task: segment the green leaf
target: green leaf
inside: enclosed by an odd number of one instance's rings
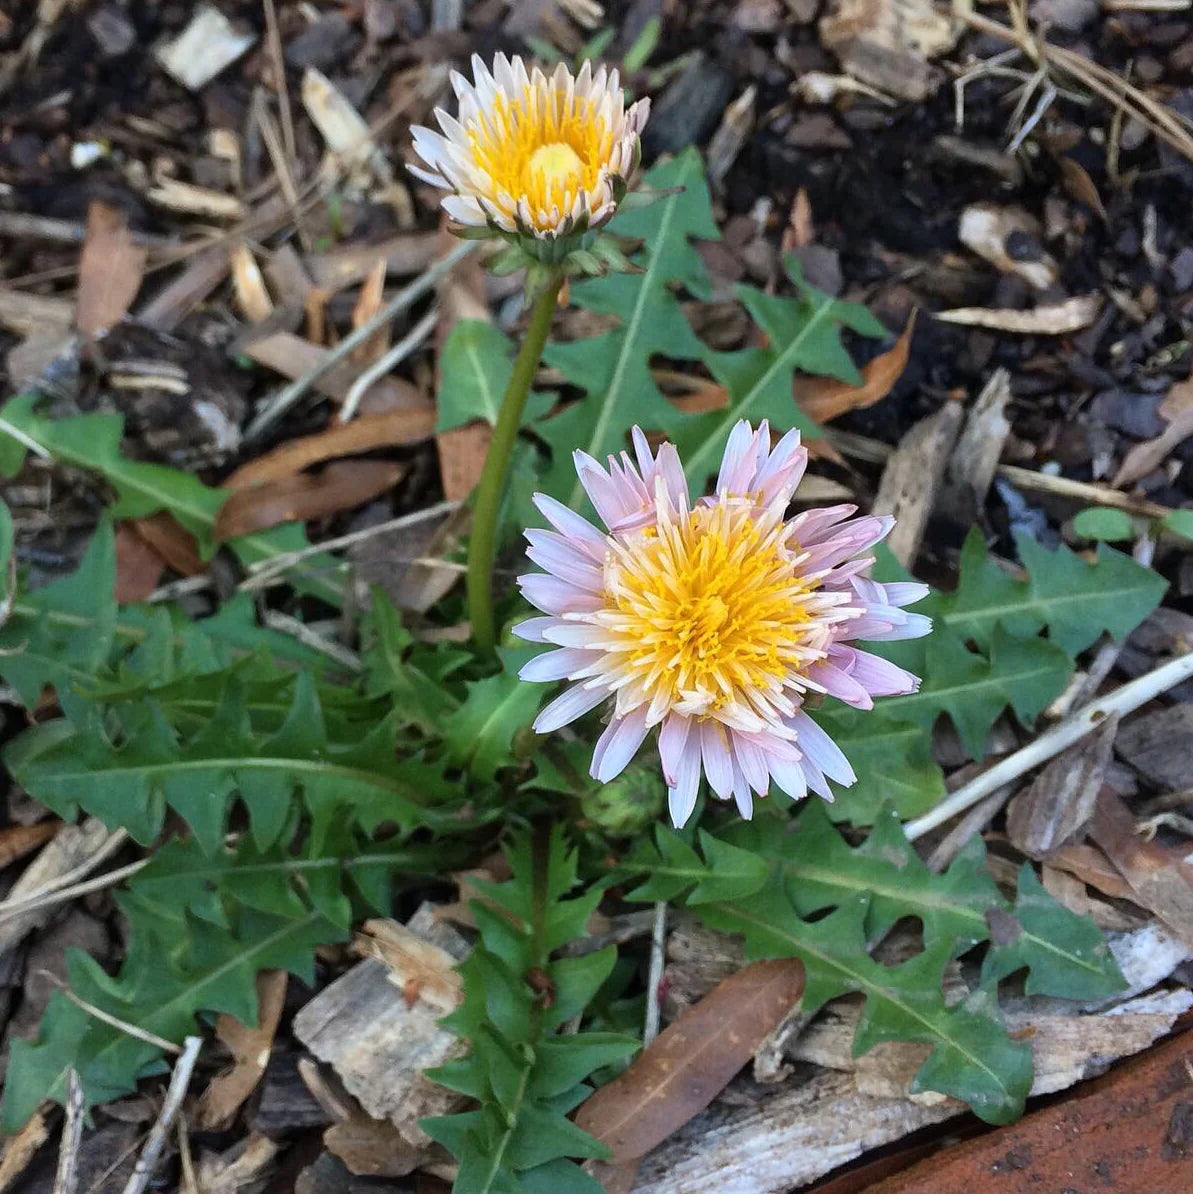
[[[557,1182],[550,1190],[592,1190],[591,1182],[566,1158],[607,1155],[604,1145],[572,1124],[565,1116],[588,1093],[583,1081],[593,1070],[625,1057],[638,1043],[609,1033],[556,1035],[562,1023],[581,1012],[610,973],[616,957],[615,948],[553,961],[551,954],[566,941],[582,936],[600,893],[596,890],[568,898],[576,883],[577,861],[556,825],[539,858],[525,834],[515,839],[508,851],[513,878],[507,883],[478,885],[484,900],[472,902],[481,939],[459,968],[465,984],[462,1004],[442,1022],[470,1041],[469,1055],[427,1075],[478,1100],[479,1111],[422,1121],[421,1127],[459,1160],[456,1194],[495,1194],[506,1191],[546,1190],[545,1181]]]
[[[202,1012],[230,1014],[251,1023],[256,1018],[256,973],[263,968],[287,968],[309,983],[313,978],[314,949],[347,936],[312,910],[290,921],[245,909],[232,930],[181,914],[156,925],[153,911],[127,897],[121,901],[132,930],[132,940],[119,976],[109,976],[89,957],[75,950],[69,956],[70,986],[81,999],[150,1034],[178,1043],[195,1028],[195,1017]],[[73,1066],[79,1075],[88,1108],[134,1091],[138,1077],[161,1059],[161,1048],[92,1017],[56,992],[44,1014],[37,1039],[13,1041],[10,1073],[0,1109],[0,1128],[9,1133],[20,1129],[44,1097],[63,1102],[67,1070]]]
[[[616,329],[586,339],[549,345],[543,357],[588,396],[536,426],[554,457],[543,488],[574,507],[584,497],[572,464],[572,450],[579,448],[600,459],[624,448],[627,429],[634,423],[666,431],[675,427],[681,415],[660,393],[650,373],[651,354],[663,354],[673,359],[701,360],[707,351],[692,330],[670,288],[677,283],[699,296],[708,294],[707,273],[691,238],[718,239],[699,153],[692,148],[647,172],[642,184],[656,189],[679,188],[648,209],[621,213],[612,227],[621,235],[644,239],[644,249],[635,258],[644,271],[639,274],[612,273],[573,286],[572,301],[590,311],[618,317]]]
[[[1041,638],[1016,638],[997,625],[990,641],[990,659],[968,650],[954,634],[935,632],[926,639],[925,683],[918,693],[881,699],[880,713],[890,721],[908,721],[929,731],[941,713],[947,713],[955,725],[962,742],[973,758],[981,758],[990,728],[1008,705],[1023,723],[1030,726],[1038,714],[1063,691],[1073,668],[1067,653]]]
[[[1193,510],[1177,509],[1169,512],[1161,521],[1164,528],[1173,533],[1188,539],[1193,539]]]
[[[1012,1042],[994,1016],[945,1006],[942,991],[943,970],[952,953],[948,941],[927,950],[898,966],[886,967],[870,958],[866,950],[865,923],[869,905],[865,898],[851,900],[814,923],[799,918],[782,888],[773,885],[744,904],[715,904],[700,907],[699,917],[712,928],[745,935],[748,959],[795,956],[803,961],[807,972],[803,1008],[810,1012],[839,995],[855,991],[865,996],[865,1009],[855,1037],[855,1052],[862,1052],[883,1040],[908,1040],[930,1044],[933,1049],[917,1077],[917,1085],[965,1100],[980,1117],[995,1123],[1009,1122],[1020,1114],[1031,1082],[1031,1053],[1026,1043]]]
[[[796,370],[833,377],[851,384],[860,384],[860,375],[841,342],[840,331],[843,324],[869,336],[886,336],[886,330],[862,307],[836,300],[806,284],[793,258],[785,263],[797,293],[795,298],[772,295],[746,286],[739,287],[738,294],[755,324],[766,334],[769,346],[707,356],[707,363],[719,382],[727,388],[729,400],[725,409],[685,419],[677,438],[688,476],[698,488],[715,471],[732,425],[744,418],[756,424],[764,418],[780,429],[796,425],[810,432],[817,426],[799,411],[793,398],[793,375]]]
[[[1091,644],[1103,630],[1117,640],[1123,639],[1157,606],[1167,586],[1162,577],[1119,552],[1100,544],[1095,562],[1087,563],[1064,546],[1051,552],[1026,536],[1017,536],[1017,545],[1029,579],[1022,582],[1007,575],[990,560],[980,533],[976,529],[970,533],[963,550],[960,582],[955,592],[940,599],[940,624],[986,647],[998,626],[1017,636],[1033,635],[1046,626],[1050,640],[1072,657]]]
[[[492,424],[496,423],[502,397],[512,373],[513,346],[509,338],[491,322],[478,320],[459,320],[453,325],[440,353],[439,419],[436,432],[446,431],[475,419],[483,419]]]
[[[1084,538],[1096,540],[1118,541],[1134,538],[1134,526],[1130,517],[1125,511],[1108,507],[1094,507],[1079,512],[1073,519],[1073,526],[1076,533]]]
[[[0,436],[14,442],[5,427],[17,430],[24,438],[22,444],[36,443],[55,461],[98,474],[114,488],[118,497],[110,512],[113,518],[138,518],[166,509],[194,536],[204,557],[213,554],[215,518],[228,494],[209,488],[189,473],[156,464],[130,460],[120,455],[124,419],[117,414],[90,414],[54,419],[36,414],[37,395],[24,394],[10,400],[0,413]],[[300,526],[291,525],[240,537],[229,544],[245,565],[269,561],[282,554],[310,546]],[[342,583],[336,579],[343,566],[331,557],[319,556],[305,560],[290,576],[296,587],[336,606],[342,604]]]
[[[338,811],[350,807],[362,825],[389,819],[410,824],[435,819],[435,813],[419,807],[426,795],[406,777],[393,754],[393,714],[355,744],[329,744],[313,681],[299,678],[286,720],[274,735],[256,737],[246,714],[243,688],[235,674],[228,675],[214,718],[189,739],[178,736],[152,698],[143,701],[134,731],[117,744],[94,718],[76,729],[62,722],[32,727],[7,746],[4,759],[28,792],[68,818],[80,807],[112,827],[123,825],[134,839],[148,844],[160,830],[166,803],[177,809],[208,847],[214,849],[222,838],[227,800],[236,791],[249,809],[254,835],[261,846],[276,840],[299,790],[312,817],[315,839],[326,833]]]
[[[442,732],[448,748],[476,777],[492,780],[499,768],[512,763],[512,745],[515,734],[532,722],[543,699],[542,687],[521,681],[514,670],[507,669],[493,676],[466,684],[467,695],[462,705],[442,720]]]
[[[852,787],[838,790],[835,803],[828,806],[829,815],[836,821],[848,820],[856,825],[872,824],[885,804],[892,804],[903,819],[913,818],[928,812],[945,794],[944,775],[933,757],[931,735],[923,726],[892,721],[885,717],[885,701],[880,701],[872,712],[838,707],[823,708],[813,717],[830,735],[849,760],[858,779]]]
[[[11,513],[6,503],[0,500],[0,582],[4,587],[4,592],[8,593],[9,583],[9,571],[12,564],[12,555],[14,543],[14,527]]]

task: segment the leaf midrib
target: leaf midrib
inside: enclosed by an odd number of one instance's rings
[[[765,930],[791,942],[793,947],[816,958],[827,968],[834,969],[854,982],[868,996],[888,1000],[921,1025],[933,1040],[946,1043],[960,1055],[991,1078],[999,1090],[1003,1091],[1008,1102],[1016,1101],[1001,1075],[979,1056],[974,1054],[955,1038],[946,1034],[914,1006],[896,997],[895,988],[880,985],[847,965],[846,963],[787,931],[755,917],[733,904],[720,903],[713,905],[722,915],[733,916],[748,924]]]
[[[970,611],[951,611],[940,616],[940,621],[951,626],[965,625],[998,619],[1020,613],[1035,612],[1067,604],[1095,600],[1115,600],[1139,595],[1139,586],[1125,586],[1109,590],[1101,589],[1094,592],[1071,593],[1048,597],[1029,597],[1016,602],[984,607]]]
[[[704,458],[721,440],[728,429],[738,420],[748,416],[750,407],[777,372],[791,365],[792,359],[798,352],[807,336],[820,324],[832,308],[836,301],[825,295],[823,301],[815,308],[802,328],[782,350],[777,352],[774,359],[738,404],[726,406],[725,418],[717,422],[713,431],[687,459],[686,468],[690,476],[699,476]],[[792,407],[794,412],[795,405],[793,396]]]
[[[664,200],[664,211],[657,230],[656,248],[652,249],[646,272],[639,277],[637,298],[629,320],[625,323],[621,348],[609,386],[600,398],[597,418],[585,449],[591,455],[599,450],[619,402],[619,395],[633,355],[631,349],[636,343],[643,314],[654,291],[655,278],[661,269],[663,253],[684,186],[697,158],[690,156],[685,158],[681,173],[675,184],[680,190]],[[568,505],[574,508],[581,499],[583,488],[577,478],[569,496]],[[594,400],[591,394],[586,401]]]

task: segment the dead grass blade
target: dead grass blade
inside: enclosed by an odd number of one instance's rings
[[[123,211],[95,199],[89,206],[85,241],[80,260],[75,325],[85,338],[93,339],[104,334],[124,317],[136,297],[143,281],[147,259],[147,248],[135,243],[129,231],[126,217]]]
[[[804,968],[796,958],[756,962],[721,982],[712,992],[673,1022],[620,1076],[595,1092],[577,1111],[576,1124],[601,1139],[611,1150],[614,1163],[642,1157],[704,1109],[750,1059],[756,1049],[803,995]]]
[[[830,378],[796,375],[794,386],[796,405],[816,423],[824,423],[851,411],[871,407],[887,395],[906,367],[917,314],[913,309],[902,332],[891,349],[868,362],[861,370],[863,381],[859,387]]]
[[[388,491],[404,474],[405,466],[398,463],[353,459],[333,462],[318,474],[297,473],[260,485],[237,490],[222,506],[215,520],[214,535],[218,542],[263,530],[286,522],[303,521],[354,508]]]

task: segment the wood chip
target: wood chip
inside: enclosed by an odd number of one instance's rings
[[[332,462],[317,474],[298,473],[236,490],[221,507],[215,519],[214,536],[217,541],[223,541],[289,522],[304,521],[360,506],[390,490],[405,473],[407,466],[394,462],[352,459]]]
[[[387,268],[385,260],[379,260],[365,278],[352,314],[352,324],[355,331],[370,322],[381,309]],[[385,353],[390,343],[389,326],[385,325],[355,348],[351,354],[351,360],[358,365],[369,365]]]
[[[856,386],[831,378],[797,375],[794,380],[794,393],[797,406],[816,423],[824,423],[851,411],[870,407],[885,397],[906,368],[916,317],[913,309],[902,332],[891,349],[874,358],[862,367],[863,384]]]
[[[215,1076],[201,1095],[196,1112],[196,1127],[206,1131],[223,1131],[231,1125],[238,1111],[256,1088],[266,1070],[283,1007],[288,979],[285,970],[264,970],[257,975],[258,1013],[256,1026],[247,1026],[233,1016],[222,1014],[216,1019],[216,1035],[232,1054],[232,1068]]]
[[[1015,847],[1032,859],[1045,858],[1062,846],[1075,843],[1082,836],[1093,814],[1112,754],[1118,719],[1112,716],[1103,726],[1050,761],[1026,790],[1015,797],[1008,806],[1007,833]]]
[[[293,475],[313,465],[329,459],[371,451],[381,448],[415,444],[426,440],[433,434],[436,418],[433,409],[415,410],[406,409],[361,416],[348,423],[333,423],[324,432],[288,441],[272,451],[242,466],[223,482],[224,489],[236,490]]]
[[[373,1118],[390,1120],[409,1144],[424,1148],[430,1140],[416,1125],[421,1117],[446,1113],[459,1105],[460,1097],[424,1077],[422,1071],[462,1055],[468,1045],[439,1025],[441,1011],[420,997],[410,1003],[392,979],[390,967],[376,958],[367,958],[320,992],[294,1019],[294,1033],[314,1055],[331,1066],[344,1086]],[[450,925],[435,923],[431,906],[425,904],[405,926],[458,961],[467,954],[467,943]]]
[[[388,919],[372,919],[365,922],[353,942],[353,949],[359,956],[376,958],[384,963],[390,972],[390,979],[408,1001],[422,999],[446,1015],[461,1002],[463,991],[462,982],[455,968],[455,959],[445,950],[420,936],[398,922]]]
[[[575,1122],[604,1142],[612,1151],[612,1161],[620,1162],[644,1156],[707,1107],[802,996],[804,984],[803,966],[796,958],[755,962],[721,982],[711,993],[671,1024],[621,1075],[595,1092],[577,1111]]]
[[[316,285],[333,294],[363,280],[379,261],[384,261],[388,273],[402,277],[420,273],[434,261],[438,253],[436,232],[404,233],[370,245],[347,245],[327,252],[309,255],[304,259]]]
[[[368,125],[354,107],[322,73],[313,67],[307,67],[302,79],[301,96],[303,105],[333,154],[340,159],[348,171],[347,186],[358,189],[376,179],[384,183],[392,180],[392,173],[387,160],[374,141]]]
[[[218,220],[237,220],[243,218],[244,210],[241,201],[235,196],[168,177],[162,177],[145,194],[151,202],[173,211]]]
[[[999,463],[1011,426],[1005,412],[1011,398],[1010,375],[1006,369],[1000,367],[992,373],[969,412],[948,463],[942,499],[945,508],[960,512],[963,522],[967,511],[974,519],[983,507]]]
[[[0,1159],[0,1194],[8,1190],[24,1172],[41,1146],[47,1139],[50,1131],[45,1114],[39,1109],[20,1130],[5,1141]]]
[[[1115,745],[1119,755],[1160,790],[1180,791],[1190,786],[1190,760],[1193,756],[1193,703],[1182,702],[1166,708],[1158,708],[1130,718],[1123,724]]]
[[[1062,335],[1077,331],[1089,326],[1096,320],[1101,310],[1103,300],[1100,295],[1092,294],[1073,298],[1057,303],[1040,305],[1030,310],[972,308],[958,308],[937,313],[933,317],[946,322],[1021,334]]]
[[[963,410],[959,403],[947,402],[938,412],[912,427],[886,464],[873,506],[873,514],[893,514],[897,522],[886,542],[895,557],[907,567],[911,567],[919,550],[963,416]]]
[[[242,314],[252,323],[260,323],[268,320],[273,313],[274,307],[261,271],[249,247],[242,241],[233,247],[230,257],[231,270],[236,303]]]
[[[246,356],[292,380],[311,372],[326,355],[329,350],[290,332],[275,332],[261,338],[247,342],[242,349]],[[413,409],[433,410],[433,406],[416,386],[400,378],[388,377],[380,379],[371,386],[361,404],[361,412]],[[339,363],[319,376],[313,384],[313,389],[336,401],[343,401],[356,378],[358,370],[347,361]]]
[[[75,310],[75,304],[69,299],[0,287],[0,327],[22,336],[32,336],[52,328],[65,332],[73,325]]]
[[[131,306],[142,284],[147,258],[147,249],[133,241],[124,211],[94,199],[89,206],[86,236],[80,260],[76,316],[76,327],[87,340],[102,336],[123,318]]]
[[[432,1146],[422,1147],[410,1144],[390,1120],[375,1119],[356,1107],[350,1117],[333,1125],[324,1132],[323,1140],[328,1152],[340,1159],[352,1174],[367,1177],[402,1177],[423,1166],[432,1154]]]
[[[178,82],[191,91],[198,91],[255,44],[256,36],[251,33],[237,33],[225,16],[211,4],[204,4],[195,13],[182,33],[156,50],[155,55],[160,65]]]

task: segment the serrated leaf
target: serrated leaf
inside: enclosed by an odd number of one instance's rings
[[[768,418],[778,429],[797,426],[811,432],[817,425],[800,412],[793,398],[792,381],[795,370],[826,376],[857,385],[861,377],[841,341],[840,330],[845,324],[867,336],[886,336],[886,330],[863,307],[837,300],[807,284],[793,258],[785,263],[797,293],[795,297],[776,296],[744,285],[738,288],[739,297],[756,325],[766,334],[769,344],[764,348],[749,348],[733,353],[709,354],[707,364],[729,395],[725,409],[685,419],[676,436],[687,474],[698,489],[716,469],[730,430],[740,418],[756,423]]]
[[[210,556],[215,550],[214,530],[216,517],[227,496],[223,491],[208,488],[190,473],[160,465],[127,459],[120,454],[124,418],[116,414],[88,414],[56,419],[37,414],[38,395],[24,394],[10,400],[0,413],[0,437],[12,440],[5,427],[13,428],[24,437],[23,444],[36,443],[54,460],[98,474],[116,490],[117,500],[109,512],[116,518],[136,518],[167,510],[195,537],[203,556]],[[300,526],[292,525],[239,537],[228,544],[246,565],[268,561],[279,555],[310,546]],[[336,579],[343,565],[329,556],[306,559],[289,576],[296,587],[336,606],[342,603],[342,582]]]
[[[924,682],[919,693],[883,698],[880,713],[890,721],[907,721],[929,730],[941,714],[948,713],[964,745],[974,759],[982,757],[990,728],[1008,705],[1025,725],[1030,726],[1038,714],[1063,691],[1073,668],[1069,655],[1043,638],[1017,638],[996,624],[991,638],[989,658],[971,651],[954,634],[935,632],[925,640]]]
[[[1161,521],[1162,526],[1167,530],[1186,539],[1193,540],[1193,510],[1183,509],[1169,511]]]
[[[614,273],[574,285],[572,301],[589,310],[618,317],[618,327],[595,337],[549,345],[543,358],[562,372],[566,380],[584,390],[587,397],[537,425],[538,432],[552,448],[553,460],[543,488],[574,507],[583,497],[572,463],[572,451],[578,447],[599,458],[624,448],[626,430],[635,422],[665,431],[676,426],[681,415],[663,396],[651,376],[650,357],[658,352],[674,359],[701,360],[707,351],[692,330],[669,287],[678,283],[699,296],[709,292],[704,264],[691,243],[692,238],[719,239],[698,151],[690,149],[647,172],[642,183],[658,189],[679,188],[648,209],[622,213],[613,226],[620,235],[644,238],[644,250],[634,258],[644,271],[639,274]]]
[[[712,928],[745,935],[748,959],[795,956],[803,960],[808,978],[803,1007],[812,1012],[830,998],[854,991],[865,996],[866,1002],[855,1048],[860,1051],[882,1040],[912,1040],[930,1044],[933,1049],[916,1078],[919,1085],[965,1100],[984,1120],[1006,1123],[1020,1114],[1031,1082],[1031,1053],[1026,1043],[1012,1042],[996,1019],[962,1008],[946,1008],[942,992],[943,969],[952,952],[947,941],[899,966],[885,967],[868,956],[864,926],[868,909],[866,898],[852,899],[821,920],[810,922],[798,917],[784,891],[774,884],[744,905],[716,904],[700,907],[699,916]]]
[[[136,901],[123,901],[134,935],[119,976],[111,978],[88,956],[74,950],[69,958],[70,986],[82,999],[155,1036],[177,1042],[194,1029],[195,1016],[201,1012],[225,1012],[252,1023],[256,1013],[256,973],[265,968],[288,969],[310,982],[316,946],[343,939],[345,934],[311,910],[296,920],[281,920],[246,910],[234,932],[195,918],[187,922],[191,931],[167,940],[148,926]],[[16,1131],[44,1098],[64,1100],[67,1069],[74,1067],[80,1078],[88,1107],[133,1091],[140,1074],[162,1056],[158,1047],[86,1014],[58,993],[49,1004],[35,1041],[14,1040],[10,1062],[15,1068],[5,1087],[0,1123],[4,1131]]]
[[[1017,637],[1030,636],[1046,626],[1049,639],[1072,657],[1088,646],[1104,631],[1121,641],[1158,605],[1167,585],[1161,576],[1101,543],[1094,563],[1087,563],[1063,545],[1051,552],[1027,536],[1017,536],[1017,545],[1029,579],[1023,582],[1008,575],[989,559],[981,533],[972,530],[963,549],[959,584],[955,592],[940,597],[940,624],[986,648],[999,625]]]
[[[857,826],[873,823],[884,806],[891,804],[905,820],[921,815],[936,805],[945,794],[944,775],[933,755],[931,733],[922,726],[892,721],[883,715],[884,702],[879,702],[875,710],[867,711],[836,707],[823,708],[812,716],[826,730],[848,758],[857,777],[856,783],[848,788],[837,789],[835,802],[828,806],[828,812],[834,821],[848,821]]]
[[[1111,541],[1120,541],[1133,538],[1135,533],[1132,519],[1125,511],[1109,507],[1093,507],[1081,511],[1073,518],[1073,528],[1076,534],[1087,539]]]
[[[463,703],[442,720],[442,731],[445,742],[454,757],[479,779],[492,779],[500,768],[512,763],[512,747],[514,736],[533,721],[543,698],[541,686],[524,683],[513,671],[504,670],[496,675],[466,684],[467,694]]]

